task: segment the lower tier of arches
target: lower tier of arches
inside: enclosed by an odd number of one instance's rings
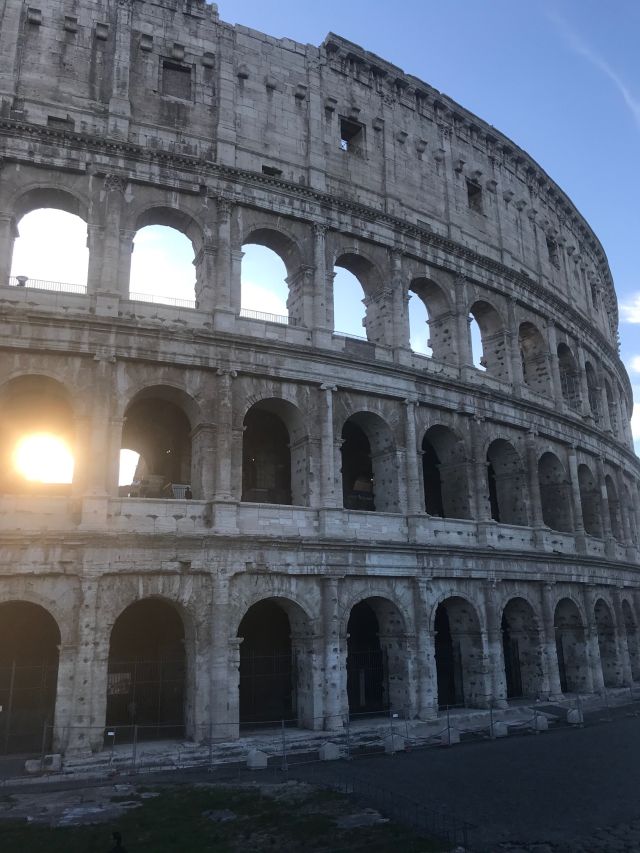
[[[640,682],[640,588],[581,583],[363,575],[309,575],[247,571],[240,574],[190,573],[187,566],[181,574],[123,574],[88,580],[59,577],[4,578],[0,588],[0,754],[47,750],[83,752],[99,749],[110,740],[188,737],[196,741],[232,738],[247,730],[282,722],[315,730],[340,730],[349,718],[395,712],[424,720],[453,705],[474,708],[503,707],[511,700],[554,700],[565,694],[600,693]]]

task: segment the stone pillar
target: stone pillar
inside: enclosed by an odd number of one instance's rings
[[[11,270],[14,240],[18,237],[18,232],[13,218],[10,214],[0,213],[0,286],[4,286],[8,284]]]
[[[428,582],[423,578],[415,578],[413,590],[417,651],[417,711],[420,719],[427,719],[437,716],[438,710],[437,675],[435,655],[435,632],[430,630],[429,619],[430,607]]]
[[[547,693],[550,700],[559,699],[562,695],[562,690],[560,680],[557,651],[555,625],[555,597],[553,584],[543,584],[542,589],[542,639],[543,645],[541,658],[543,674],[543,683],[542,690]]]
[[[595,620],[595,590],[593,586],[589,585],[583,589],[583,595],[584,599],[586,620],[587,620],[585,629],[587,658],[591,680],[591,685],[594,692],[602,694],[605,690],[604,679],[599,646],[597,626]]]
[[[419,461],[418,450],[416,442],[415,409],[418,401],[407,399],[403,402],[405,406],[405,447],[407,500],[406,502],[408,514],[413,515],[423,514],[424,503],[421,499],[422,492],[420,482]]]
[[[215,450],[215,501],[223,501],[233,499],[238,490],[233,488],[232,483],[241,482],[242,469],[232,470],[235,461],[232,455],[233,399],[233,380],[237,376],[236,372],[227,368],[219,368],[217,372],[216,395],[216,402],[217,424]]]
[[[585,547],[585,533],[580,492],[576,451],[575,446],[570,446],[567,452],[568,466],[568,472],[572,505],[572,511],[574,523],[574,529],[576,537],[576,547],[578,551],[584,551]]]
[[[524,378],[519,340],[519,329],[516,323],[514,298],[507,298],[507,320],[508,324],[507,343],[509,354],[510,369],[513,392],[518,396],[521,394],[521,388],[524,383]]]
[[[487,463],[484,451],[484,419],[479,417],[473,417],[470,423],[471,433],[473,477],[473,492],[476,512],[475,517],[478,522],[486,522],[491,520],[491,516],[488,491]]]
[[[239,649],[238,638],[231,635],[236,627],[229,624],[230,595],[228,578],[220,574],[212,575],[210,622],[210,653],[209,657],[210,675],[210,706],[211,738],[219,740],[237,736],[239,723],[238,711],[239,707],[239,672],[237,668],[235,679],[229,677],[232,669],[229,651],[235,647]],[[236,708],[235,714],[230,710]]]
[[[455,277],[454,281],[455,287],[455,311],[456,315],[458,364],[462,370],[465,366],[473,366],[473,360],[471,346],[469,312],[468,299],[467,295],[466,280],[464,276],[460,275]]]
[[[411,349],[410,342],[410,331],[408,311],[408,291],[405,283],[403,269],[403,256],[401,250],[395,249],[391,251],[391,295],[392,315],[391,319],[392,329],[391,344],[394,350],[394,358],[401,363],[409,362]]]
[[[191,431],[192,451],[192,466],[191,485],[193,497],[198,500],[212,501],[214,497],[216,486],[216,465],[217,457],[216,453],[217,433],[216,425],[209,423],[200,423]]]
[[[507,693],[501,621],[495,601],[496,591],[495,583],[487,582],[483,586],[486,632],[486,640],[488,652],[489,679],[491,694],[492,708],[507,708]]]
[[[217,246],[210,240],[206,240],[195,257],[193,262],[196,272],[196,281],[195,292],[197,309],[211,315],[215,306],[215,288],[216,280]]]
[[[346,665],[344,659],[345,652],[342,645],[347,642],[340,635],[338,591],[338,579],[334,577],[326,577],[321,580],[322,588],[322,617],[324,633],[324,730],[338,730],[343,728],[345,717],[349,713],[346,689]]]
[[[241,296],[240,265],[233,264],[232,255],[231,230],[231,218],[233,206],[227,198],[217,197],[217,238],[216,261],[214,280],[213,305],[215,313],[224,315],[235,314],[239,313]],[[222,328],[226,328],[227,322],[222,316]],[[237,278],[232,274],[236,272],[237,266]],[[240,251],[240,262],[243,255]]]
[[[132,19],[132,0],[121,0],[116,6],[115,48],[113,59],[112,91],[109,103],[109,119],[108,130],[109,136],[127,140],[131,113],[131,105],[129,95],[130,54],[132,41],[131,34],[133,30]]]
[[[335,461],[335,448],[333,414],[333,393],[336,389],[336,386],[326,384],[321,386],[323,414],[321,424],[321,462],[322,480],[320,493],[322,506],[334,508],[341,506],[341,501],[337,501],[339,491],[337,487]]]
[[[107,478],[107,492],[110,497],[114,498],[119,496],[120,454],[122,447],[122,435],[125,419],[123,418],[110,418],[109,423]]]
[[[558,346],[555,326],[552,320],[547,320],[547,337],[549,348],[549,357],[553,394],[554,399],[559,412],[564,411],[564,402],[557,350]]]
[[[228,728],[223,724],[214,726],[214,732],[227,732],[223,739],[238,737],[239,733],[239,690],[240,668],[240,647],[242,642],[241,638],[234,636],[227,639],[227,660],[228,664],[226,674],[226,691],[222,691],[225,695],[227,703],[226,716]],[[216,678],[212,677],[211,682],[212,690],[216,690]],[[212,719],[214,708],[219,708],[217,697],[212,708]],[[225,708],[218,709],[224,714]]]
[[[596,462],[596,467],[599,492],[600,490],[603,537],[605,541],[613,538],[611,522],[610,509],[606,485],[604,467],[604,461],[602,457],[597,457]]]
[[[313,255],[314,259],[313,276],[313,340],[315,346],[329,346],[331,342],[331,336],[333,328],[333,294],[328,274],[326,260],[326,227],[318,223],[313,223]]]
[[[545,526],[543,517],[541,497],[538,469],[538,453],[536,441],[537,436],[537,432],[532,429],[527,433],[526,442],[526,452],[529,483],[529,492],[531,507],[531,523],[534,528],[539,528]]]
[[[588,385],[586,377],[585,358],[583,349],[580,346],[576,347],[577,352],[578,372],[578,376],[580,388],[581,406],[580,410],[583,417],[588,418],[593,422],[593,416],[590,407],[588,389]]]
[[[613,591],[613,602],[615,614],[616,646],[621,672],[621,680],[622,686],[631,686],[633,683],[630,654],[622,605],[621,592],[618,586]]]
[[[288,286],[287,310],[290,324],[310,329],[314,326],[314,306],[315,296],[314,292],[315,278],[315,272],[312,266],[301,264],[295,273],[285,279]]]

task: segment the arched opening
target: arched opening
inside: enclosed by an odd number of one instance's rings
[[[333,301],[334,333],[341,334],[353,337],[366,338],[365,319],[366,312],[365,305],[365,293],[356,275],[344,268],[335,267],[333,283]]]
[[[345,423],[342,430],[342,468],[343,508],[369,511],[398,512],[399,506],[398,498],[396,454],[392,434],[385,422],[378,416],[372,413],[362,412],[352,415]]]
[[[21,285],[17,277],[27,277],[25,285],[39,288],[68,290],[83,293],[86,289],[89,259],[89,251],[87,247],[87,224],[79,215],[79,207],[76,201],[70,197],[56,197],[56,193],[43,191],[42,197],[34,196],[28,200],[30,209],[20,220],[16,231],[19,235],[14,243],[11,268],[11,283]],[[68,202],[64,209],[47,205],[61,203]],[[61,283],[62,287],[53,287],[53,283]]]
[[[509,381],[509,373],[504,326],[498,312],[487,302],[481,300],[474,303],[470,309],[471,338],[474,364],[486,370],[487,374],[496,379]],[[476,322],[480,337],[481,354],[478,360],[479,348],[475,345],[474,322]]]
[[[600,493],[597,482],[588,466],[582,463],[578,468],[578,476],[580,496],[584,529],[587,534],[601,538],[603,534]]]
[[[558,603],[555,610],[554,621],[558,666],[561,689],[563,693],[586,693],[588,667],[584,626],[578,609],[575,603],[567,598],[563,598]]]
[[[569,347],[564,343],[560,343],[557,348],[558,366],[560,377],[561,392],[564,400],[567,405],[574,410],[579,410],[581,402],[580,395],[580,391],[579,370],[578,365]]]
[[[351,610],[347,627],[347,690],[350,715],[375,714],[387,711],[391,708],[398,710],[405,710],[408,700],[407,659],[404,621],[396,606],[389,600],[377,596],[359,602]]]
[[[131,482],[120,485],[120,495],[142,498],[182,499],[191,496],[191,424],[179,401],[174,402],[175,395],[168,389],[150,389],[137,397],[126,410],[122,438],[122,449],[139,454]],[[130,463],[136,457],[121,455],[121,475],[125,472],[124,466],[129,462],[129,475],[133,467]],[[121,477],[120,482],[128,477]]]
[[[570,533],[573,529],[573,522],[571,508],[571,488],[564,467],[558,457],[550,452],[546,452],[540,458],[538,464],[538,474],[542,513],[544,524],[554,530]]]
[[[622,600],[622,611],[632,677],[634,682],[640,681],[640,654],[639,639],[636,621],[631,608],[627,600]]]
[[[269,397],[251,406],[244,419],[242,493],[242,501],[291,505],[306,505],[308,500],[307,460],[308,450],[308,437],[298,410],[287,401]]]
[[[429,330],[430,320],[427,305],[416,293],[410,291],[408,303],[409,332],[410,336],[410,347],[413,352],[429,357],[433,357],[433,351],[429,334]]]
[[[44,608],[28,602],[16,601],[0,604],[0,723],[0,754],[21,753],[51,749],[57,683],[60,634],[56,621]]]
[[[486,703],[488,692],[486,688],[482,642],[479,620],[473,607],[467,600],[460,597],[451,597],[440,604],[436,610],[434,626],[435,634],[435,656],[437,676],[438,702],[440,707],[463,705],[471,707],[483,707]]]
[[[257,243],[261,238],[267,240],[270,232],[257,232],[255,236],[242,247],[243,255],[241,265],[241,316],[266,319],[274,322],[289,323],[289,286],[287,282],[287,268],[279,253],[263,243]]]
[[[367,340],[384,346],[390,342],[390,322],[384,302],[380,299],[383,283],[380,275],[372,263],[361,255],[353,253],[344,253],[337,258],[334,265],[336,269],[336,277],[334,281],[334,330],[339,331],[346,331],[342,326],[347,323],[352,327],[362,315],[362,308],[357,308],[356,303],[359,297],[364,305],[365,310],[362,322]],[[364,296],[360,297],[354,282],[340,271],[345,270],[355,277]],[[347,316],[347,310],[357,311],[350,321]],[[342,301],[342,291],[350,297],[348,303]],[[355,332],[357,336],[362,332]]]
[[[536,698],[540,695],[542,677],[541,646],[536,619],[531,604],[519,597],[510,600],[504,608],[501,625],[502,630],[505,673],[508,698]]]
[[[620,541],[623,539],[623,534],[621,520],[621,512],[617,489],[612,477],[606,474],[605,483],[611,528],[611,532],[614,538]]]
[[[614,435],[617,435],[619,429],[617,405],[616,407],[612,388],[608,380],[604,380],[610,426]]]
[[[74,416],[66,390],[58,383],[44,376],[31,375],[17,378],[8,383],[0,393],[0,452],[2,461],[0,487],[6,493],[16,493],[62,495],[70,493],[74,473],[75,431]]]
[[[194,246],[189,236],[181,230],[167,224],[146,224],[135,233],[131,262],[129,288],[130,299],[190,308],[196,307],[196,278]]]
[[[524,526],[528,525],[528,519],[526,493],[526,480],[520,456],[512,445],[504,439],[496,439],[490,444],[487,452],[488,474],[488,486],[492,519],[500,523]]]
[[[587,387],[588,400],[591,413],[596,424],[600,422],[600,392],[595,371],[591,364],[588,361],[585,365],[585,371]]]
[[[470,518],[466,460],[463,444],[451,430],[441,425],[436,425],[426,431],[422,444],[422,459],[425,500],[425,507],[427,514],[447,518]]]
[[[598,599],[594,607],[594,613],[598,639],[598,644],[604,684],[605,687],[616,687],[621,686],[622,681],[617,649],[614,621],[611,610],[603,599]]]
[[[455,316],[450,308],[448,300],[440,286],[428,278],[416,278],[410,283],[409,313],[411,348],[415,351],[440,360],[454,363],[457,359],[456,331]],[[428,326],[428,333],[424,326],[425,322]]]
[[[276,598],[259,601],[248,609],[239,625],[238,636],[242,638],[240,646],[239,695],[240,708],[239,717],[241,725],[273,724],[282,721],[312,728],[314,717],[313,694],[313,677],[309,647],[312,637],[306,614],[298,605],[285,599]]]
[[[180,615],[174,606],[160,599],[146,598],[131,604],[117,618],[111,632],[108,663],[106,726],[116,730],[116,742],[133,738],[135,725],[137,738],[149,740],[182,737],[185,733],[185,699],[186,663],[184,626]]]
[[[543,337],[535,325],[530,322],[520,323],[518,339],[521,358],[523,377],[525,384],[538,394],[547,394],[549,386],[549,372],[547,356],[547,347]]]

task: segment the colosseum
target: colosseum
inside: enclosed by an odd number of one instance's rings
[[[0,753],[26,752],[48,732],[47,748],[76,755],[102,748],[105,730],[138,726],[147,738],[231,739],[260,722],[286,720],[303,729],[335,731],[354,715],[400,713],[427,721],[452,704],[481,709],[630,687],[640,680],[640,467],[630,433],[631,387],[618,353],[616,296],[603,247],[569,198],[526,152],[481,119],[402,69],[331,33],[318,48],[227,24],[205,0],[6,0],[0,4],[0,424],[3,454],[0,526]],[[89,258],[86,282],[76,285],[12,275],[12,253],[22,219],[40,208],[64,211],[85,221]],[[139,230],[167,225],[189,238],[196,268],[193,299],[154,300],[130,291],[132,251]],[[273,316],[241,305],[243,246],[272,249],[286,266],[287,316]],[[74,454],[71,482],[33,483],[13,464],[19,440],[46,431],[65,440]],[[342,334],[334,321],[334,291],[344,270],[356,277],[364,299],[362,336]],[[425,309],[424,353],[411,349],[409,302]],[[118,484],[121,449],[140,454],[130,487]]]

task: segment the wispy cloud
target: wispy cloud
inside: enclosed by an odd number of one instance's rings
[[[640,324],[640,293],[636,293],[630,300],[620,304],[621,319],[623,323]]]
[[[594,67],[607,77],[614,85],[623,99],[637,126],[640,131],[640,98],[636,97],[622,78],[601,55],[590,46],[579,33],[574,30],[569,23],[554,10],[547,10],[547,16],[553,23],[574,52],[585,59]]]

